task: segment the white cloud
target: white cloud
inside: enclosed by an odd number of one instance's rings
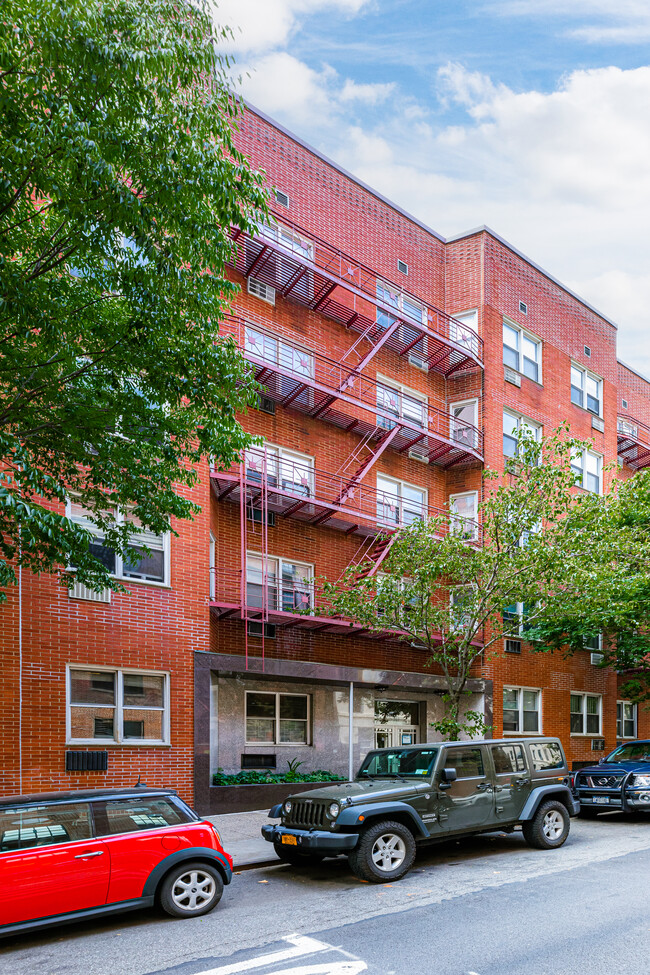
[[[559,22],[570,20],[574,22],[583,18],[590,22],[580,27],[564,27],[564,33],[590,43],[605,43],[638,44],[650,39],[650,11],[647,0],[619,0],[615,3],[610,0],[571,0],[570,5],[563,0],[498,0],[488,4],[489,9],[508,17],[520,15],[546,18],[555,17]]]
[[[396,87],[394,83],[375,83],[359,84],[348,78],[340,92],[339,97],[342,102],[361,102],[371,105],[375,105],[384,101],[394,92]]]
[[[237,52],[244,54],[267,52],[285,45],[298,25],[300,16],[306,14],[311,14],[329,8],[340,16],[354,16],[369,0],[212,0],[215,11],[215,20],[218,24],[230,26],[235,36],[233,47]]]

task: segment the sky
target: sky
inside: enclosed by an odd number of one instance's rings
[[[618,357],[650,377],[650,2],[646,0],[252,0],[215,0],[215,20],[232,27],[235,37],[228,50],[235,57],[238,89],[247,100],[446,238],[486,224],[619,326]]]

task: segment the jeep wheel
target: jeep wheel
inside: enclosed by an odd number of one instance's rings
[[[321,862],[324,856],[313,853],[303,853],[294,847],[289,846],[274,840],[273,846],[276,854],[281,861],[294,866],[304,866],[315,865]]]
[[[382,821],[368,827],[361,834],[358,844],[349,855],[350,868],[358,878],[373,883],[387,882],[399,879],[405,875],[412,866],[415,856],[416,845],[413,835],[409,829],[400,823],[392,821]]]
[[[522,830],[525,840],[530,846],[540,849],[552,849],[559,848],[566,840],[569,833],[570,819],[568,811],[564,804],[558,801],[551,800],[541,804],[532,820],[522,823]]]

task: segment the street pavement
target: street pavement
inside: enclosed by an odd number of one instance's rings
[[[593,975],[629,975],[649,971],[650,945],[650,818],[627,819],[619,815],[606,815],[595,821],[574,820],[568,842],[558,851],[535,851],[526,846],[520,833],[478,837],[420,850],[413,871],[399,883],[375,886],[360,882],[350,873],[345,860],[333,860],[309,869],[277,865],[238,872],[214,913],[193,921],[171,921],[151,911],[70,926],[32,937],[13,937],[0,947],[0,972],[21,975],[235,975],[360,975]]]
[[[268,809],[205,817],[217,827],[222,838],[224,847],[233,858],[235,869],[245,868],[266,863],[273,863],[277,861],[272,845],[263,839],[261,832],[262,825],[270,821],[268,815]]]

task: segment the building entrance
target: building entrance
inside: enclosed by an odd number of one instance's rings
[[[375,700],[375,748],[396,747],[417,744],[420,740],[419,717],[419,706],[417,702],[405,701]]]

